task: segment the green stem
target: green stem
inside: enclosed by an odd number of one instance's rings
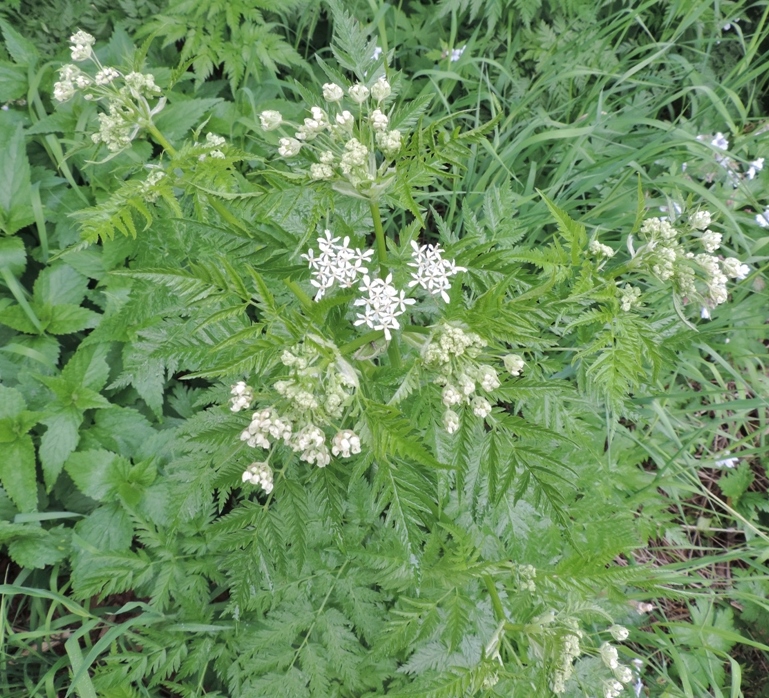
[[[490,595],[495,616],[498,622],[506,622],[507,619],[502,602],[496,589],[494,581],[490,575],[484,575],[483,578],[484,583]]]
[[[380,277],[384,278],[388,275],[387,262],[387,253],[386,238],[382,223],[379,207],[376,201],[371,201],[370,206],[374,227],[375,237],[376,235],[377,250],[379,261]]]
[[[290,279],[284,279],[285,284],[294,294],[305,309],[311,309],[313,306],[313,301],[304,291],[299,285],[298,283]]]
[[[165,151],[172,157],[177,156],[177,151],[153,123],[150,121],[147,127],[148,132],[151,134],[158,144],[162,146]]]
[[[384,279],[388,275],[386,238],[382,222],[378,204],[376,201],[370,201],[370,206],[376,239],[379,262],[379,269],[380,277]],[[399,338],[396,333],[392,338],[388,345],[388,356],[393,367],[398,369],[401,365],[401,355],[399,347]]]

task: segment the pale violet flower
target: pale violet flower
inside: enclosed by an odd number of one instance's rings
[[[281,125],[283,121],[281,113],[275,110],[265,110],[260,115],[261,128],[266,131],[271,131],[277,129]]]
[[[711,145],[721,150],[727,150],[729,147],[729,142],[722,132],[717,132],[715,136],[711,141]]]
[[[327,83],[323,85],[323,97],[328,102],[339,102],[343,97],[344,93],[342,87],[334,83]]]
[[[762,213],[760,213],[755,216],[756,223],[763,228],[769,228],[769,207]]]
[[[298,154],[301,148],[301,142],[293,138],[281,138],[279,142],[278,153],[283,157],[292,157]]]
[[[746,173],[746,177],[750,180],[754,179],[757,174],[763,169],[765,160],[763,157],[761,157],[749,163],[749,167]]]
[[[459,61],[465,50],[467,46],[462,46],[464,47],[452,49],[450,56],[450,62],[455,62]]]
[[[701,318],[703,319],[710,320],[711,318],[711,314],[710,309],[706,306],[702,306],[701,309]]]

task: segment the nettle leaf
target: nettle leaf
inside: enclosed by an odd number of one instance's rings
[[[12,235],[22,228],[34,222],[29,162],[27,158],[23,128],[20,123],[14,127],[8,114],[0,112],[0,228],[6,235]]]
[[[54,416],[42,421],[48,427],[41,439],[39,455],[43,471],[46,488],[49,492],[57,479],[67,459],[77,446],[79,441],[79,429],[83,419],[82,413],[77,409],[69,408]]]
[[[122,505],[118,503],[110,503],[99,507],[89,514],[88,517],[78,523],[76,529],[79,536],[91,545],[101,550],[127,550],[130,546],[134,533],[134,527],[128,514]]]
[[[38,499],[37,494],[35,452],[31,437],[27,433],[37,421],[37,416],[26,410],[26,402],[19,391],[0,385],[0,481],[14,504],[23,512],[36,511]]]
[[[71,547],[70,541],[71,537],[71,529],[62,525],[49,530],[38,528],[28,527],[28,531],[35,531],[34,535],[21,536],[17,538],[8,545],[8,552],[15,563],[23,567],[33,569],[40,569],[59,562],[69,555]]]
[[[5,42],[5,47],[12,58],[17,64],[30,67],[34,66],[39,59],[39,52],[33,43],[20,34],[9,24],[0,18],[0,24]]]
[[[115,498],[120,484],[124,482],[131,470],[131,464],[127,459],[105,450],[91,450],[72,454],[65,463],[65,469],[82,493],[98,501],[108,501]]]

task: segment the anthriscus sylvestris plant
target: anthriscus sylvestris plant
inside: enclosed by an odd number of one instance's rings
[[[96,74],[65,66],[55,96],[105,104],[94,140],[117,156],[146,136],[164,151],[156,163],[135,169],[113,196],[80,214],[86,239],[110,239],[115,231],[139,236],[145,246],[131,269],[114,274],[131,284],[89,342],[116,328],[134,327],[150,368],[131,365],[117,385],[144,388],[149,376],[179,374],[198,382],[193,399],[172,396],[181,421],[163,445],[161,466],[166,506],[154,519],[138,504],[131,509],[143,547],[117,553],[101,564],[87,545],[78,554],[72,587],[83,598],[132,590],[162,616],[139,630],[134,650],[115,655],[101,679],[103,690],[137,679],[144,653],[157,653],[158,676],[175,681],[210,666],[211,685],[232,695],[342,696],[601,695],[612,698],[641,689],[643,665],[627,643],[649,605],[631,604],[659,587],[652,571],[614,562],[654,533],[643,514],[628,509],[602,479],[614,456],[604,450],[607,422],[633,414],[632,397],[654,385],[658,371],[705,317],[728,300],[728,280],[743,280],[751,269],[722,250],[730,232],[697,206],[676,221],[644,216],[643,196],[627,229],[594,235],[543,194],[537,203],[555,225],[548,244],[533,248],[520,244],[526,232],[511,225],[517,200],[507,182],[467,196],[463,215],[450,220],[438,185],[463,166],[490,129],[462,130],[426,116],[427,99],[400,99],[400,79],[357,25],[337,7],[336,66],[318,62],[326,78],[296,88],[300,104],[276,98],[256,105],[241,147],[212,119],[187,138],[168,138],[155,120],[164,98],[148,75],[104,68],[95,60],[90,38],[73,36],[73,60],[93,60]],[[180,656],[166,658],[161,633],[202,629]],[[68,469],[80,482],[104,465],[96,456]],[[90,495],[107,498],[109,480]]]

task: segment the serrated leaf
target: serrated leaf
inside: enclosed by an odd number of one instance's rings
[[[12,235],[22,228],[34,222],[29,162],[27,158],[23,128],[20,123],[14,127],[6,113],[0,111],[0,228],[6,235]]]
[[[100,321],[102,316],[98,313],[87,308],[81,306],[66,304],[61,304],[50,307],[51,318],[45,328],[48,333],[55,335],[66,335],[95,327]]]
[[[25,434],[16,438],[13,442],[0,443],[0,481],[9,496],[22,513],[36,511],[38,502],[36,477],[35,452],[31,437]]]
[[[53,565],[67,557],[70,551],[71,530],[61,526],[45,531],[41,529],[41,535],[20,537],[8,544],[8,552],[16,564],[29,569],[40,569],[49,565]]]
[[[79,439],[79,428],[82,422],[82,415],[78,410],[70,409],[42,421],[48,428],[41,438],[39,454],[43,472],[46,490],[50,491],[57,479],[67,459],[77,446]]]

